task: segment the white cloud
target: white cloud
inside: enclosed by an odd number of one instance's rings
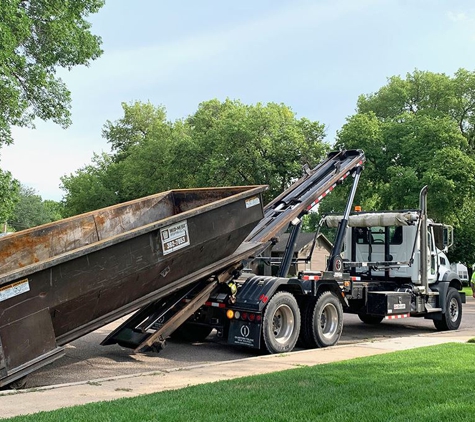
[[[449,21],[450,20],[454,22],[466,22],[470,20],[471,20],[466,13],[462,12],[457,12],[449,11],[448,14]]]
[[[475,32],[474,28],[475,24],[475,12],[465,12],[457,11],[459,12],[449,11],[447,14],[449,20],[453,22],[457,25],[463,30],[468,32],[468,37],[471,41],[475,41]]]

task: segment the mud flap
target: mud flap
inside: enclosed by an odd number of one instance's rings
[[[230,324],[228,338],[228,343],[230,344],[260,349],[261,333],[261,323],[250,323],[245,321],[233,320]]]

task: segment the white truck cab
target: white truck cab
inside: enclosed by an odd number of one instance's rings
[[[342,256],[345,266],[353,267],[355,276],[368,277],[372,279],[393,279],[412,283],[416,285],[422,285],[424,279],[421,275],[421,245],[420,228],[422,219],[420,211],[406,211],[402,212],[366,212],[354,214],[349,217]],[[427,281],[429,285],[447,279],[447,277],[456,278],[457,274],[451,270],[449,261],[443,250],[447,250],[453,243],[453,231],[451,226],[439,224],[427,219],[427,254],[423,254],[427,260]],[[328,227],[336,227],[342,217],[326,216],[325,222]]]

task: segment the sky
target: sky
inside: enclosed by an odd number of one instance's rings
[[[404,76],[416,69],[453,75],[460,67],[475,72],[475,3],[471,0],[244,0],[236,2],[214,0],[150,1],[109,0],[99,12],[88,17],[93,33],[102,37],[104,54],[90,65],[57,71],[72,93],[72,125],[66,130],[50,122],[35,121],[36,129],[13,128],[14,144],[0,149],[0,167],[11,172],[22,184],[34,189],[44,199],[61,200],[64,194],[60,187],[62,176],[72,174],[91,162],[94,153],[110,152],[109,146],[101,134],[105,122],[118,120],[123,116],[121,104],[139,101],[165,106],[169,121],[185,118],[195,112],[201,102],[216,98],[239,100],[246,104],[277,102],[289,106],[300,117],[326,124],[328,142],[334,142],[336,132],[355,111],[358,96],[378,91],[392,75]]]

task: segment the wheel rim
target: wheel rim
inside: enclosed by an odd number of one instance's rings
[[[459,305],[457,300],[455,299],[457,298],[452,298],[450,301],[449,306],[449,310],[450,318],[452,322],[456,322],[458,320],[459,314]]]
[[[320,326],[322,334],[324,337],[328,338],[332,337],[335,333],[337,329],[338,325],[338,313],[337,309],[333,304],[329,303],[322,310],[320,318]]]
[[[293,332],[294,326],[294,317],[293,313],[291,309],[288,305],[282,305],[278,308],[277,308],[273,316],[272,332],[276,341],[284,345],[290,338]]]

